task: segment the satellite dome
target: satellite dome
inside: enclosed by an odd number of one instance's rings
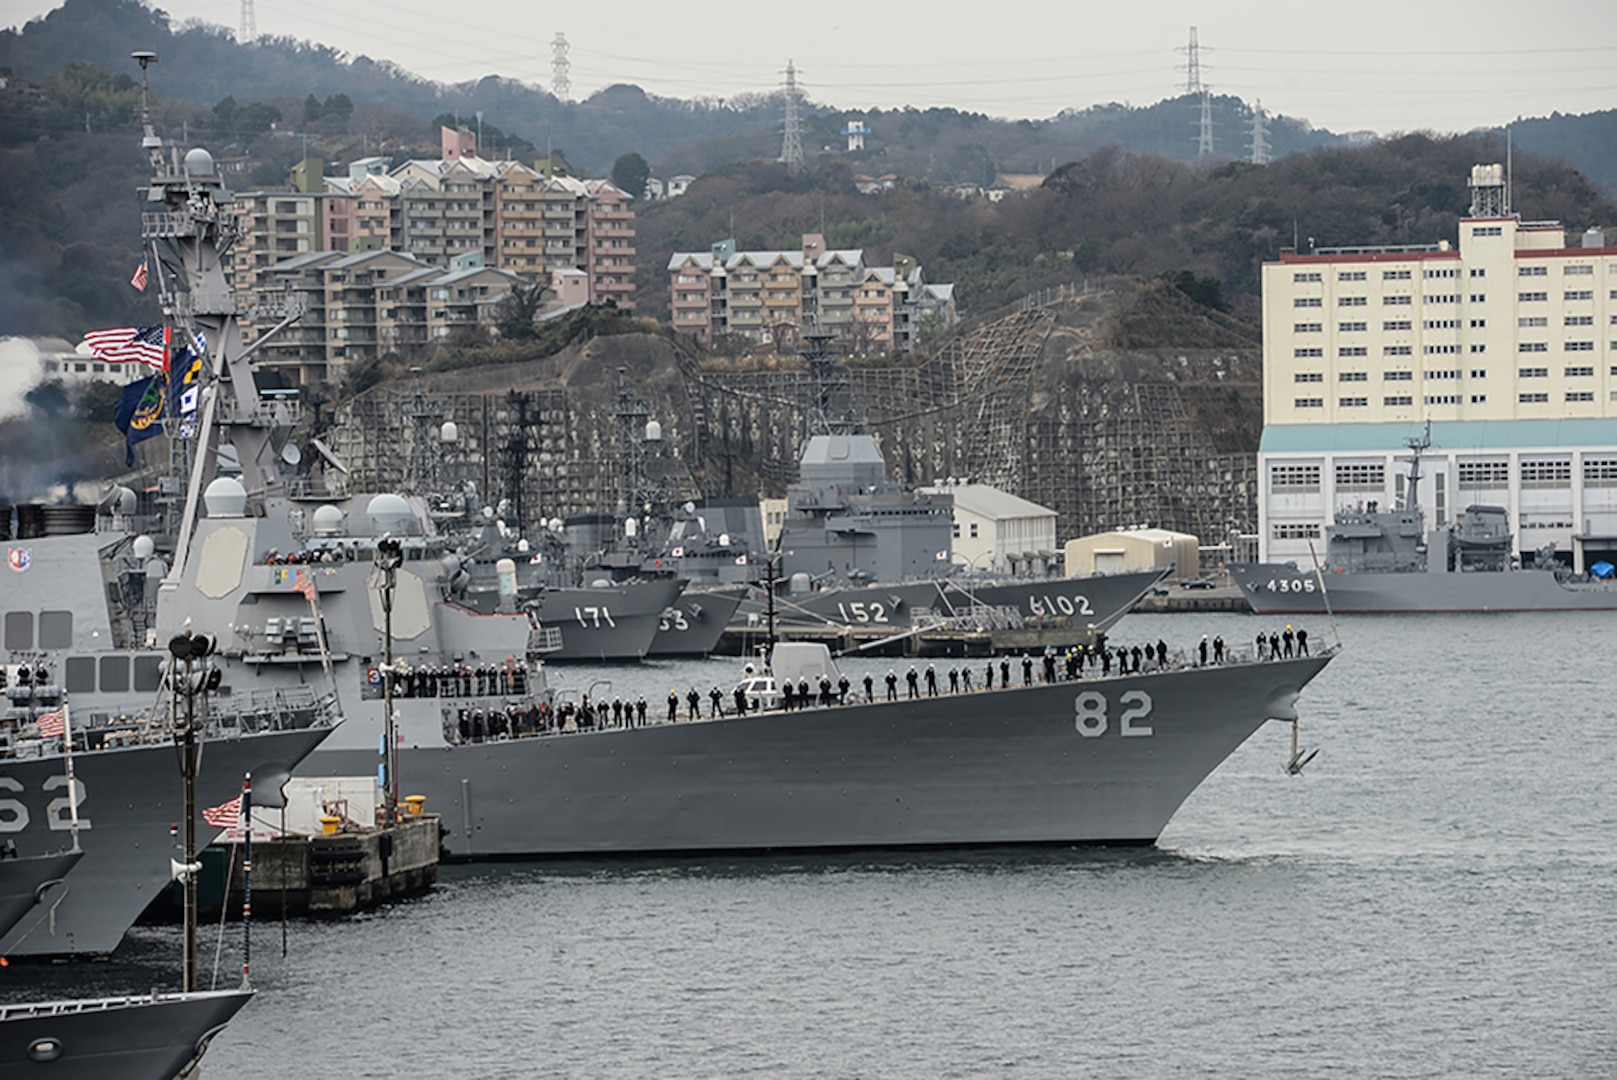
[[[343,523],[343,515],[341,509],[334,505],[327,504],[321,506],[314,511],[312,523],[315,536],[336,536],[341,534]]]
[[[208,517],[240,517],[245,516],[247,493],[241,482],[233,477],[221,476],[211,482],[204,491],[204,501]]]
[[[662,440],[662,429],[660,423],[655,420],[650,420],[645,424],[644,440],[648,442],[658,442]]]
[[[153,556],[155,546],[151,536],[141,535],[135,538],[132,545],[134,557],[144,562],[148,560]]]
[[[184,160],[185,172],[191,176],[212,176],[214,172],[214,161],[212,156],[206,149],[199,147],[189,150],[186,154]]]
[[[386,493],[374,496],[368,504],[366,513],[376,534],[389,533],[401,535],[407,532],[413,519],[409,506],[404,498],[396,494]]]
[[[439,435],[441,443],[454,443],[458,441],[458,427],[453,420],[444,422],[440,429]]]

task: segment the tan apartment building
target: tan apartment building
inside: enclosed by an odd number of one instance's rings
[[[1590,537],[1617,534],[1617,253],[1598,229],[1570,238],[1559,221],[1524,222],[1510,210],[1501,166],[1484,164],[1471,171],[1471,212],[1460,220],[1457,241],[1395,247],[1348,247],[1285,253],[1263,268],[1265,426],[1259,456],[1260,558],[1307,560],[1339,506],[1374,501],[1385,507],[1402,506],[1409,496],[1406,440],[1432,430],[1417,494],[1432,526],[1442,527],[1473,502],[1507,507],[1521,553],[1550,544],[1577,553]]]

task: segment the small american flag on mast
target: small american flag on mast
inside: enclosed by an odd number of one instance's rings
[[[65,732],[65,717],[62,709],[58,708],[39,717],[37,723],[40,733],[44,737],[62,737]]]
[[[203,810],[203,817],[208,825],[215,828],[226,829],[240,826],[242,797],[239,795],[221,805]]]
[[[147,289],[148,277],[147,258],[143,255],[130,280],[130,284],[138,290],[143,292]]]

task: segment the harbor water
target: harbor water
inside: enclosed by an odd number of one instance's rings
[[[1345,652],[1303,695],[1302,743],[1321,751],[1300,777],[1286,775],[1290,725],[1268,724],[1191,796],[1154,849],[1045,848],[512,863],[444,867],[431,895],[346,921],[290,923],[260,923],[253,937],[255,999],[213,1044],[203,1073],[238,1080],[324,1077],[767,1077],[1370,1076],[1617,1076],[1617,699],[1610,614],[1358,617],[1339,621]],[[177,983],[178,930],[139,926],[109,963],[0,968],[4,1000],[133,992]],[[668,692],[732,687],[738,662],[728,659],[611,668],[555,667],[556,685],[646,699],[661,716]],[[1237,615],[1130,615],[1112,634],[1117,644],[1163,640],[1189,652],[1203,632],[1249,648],[1254,634],[1285,623]],[[218,955],[222,986],[239,979],[240,929],[228,925]],[[1014,708],[1015,694],[975,694],[962,709]],[[844,662],[856,683],[867,667],[879,682],[893,661]],[[216,926],[203,930],[205,972],[214,966]],[[1314,642],[1332,638],[1324,618],[1306,622]]]

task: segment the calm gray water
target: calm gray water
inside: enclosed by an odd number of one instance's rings
[[[1290,729],[1274,723],[1237,752],[1184,806],[1154,850],[1025,850],[448,866],[432,896],[338,924],[292,923],[285,960],[276,923],[254,935],[255,982],[262,992],[214,1044],[204,1070],[212,1077],[726,1077],[743,1075],[856,1077],[1275,1076],[1617,1076],[1617,752],[1611,616],[1358,617],[1340,624],[1347,650],[1304,695],[1304,742],[1323,750],[1302,778],[1284,775]],[[0,971],[6,999],[115,992],[176,983],[177,931],[140,928],[110,964]],[[624,670],[557,669],[554,682],[581,687],[597,677],[656,703],[672,688],[732,681],[734,660]],[[1113,636],[1191,646],[1203,631],[1245,643],[1261,624],[1250,616],[1130,616]],[[227,983],[239,966],[239,930],[230,927],[223,956]]]

